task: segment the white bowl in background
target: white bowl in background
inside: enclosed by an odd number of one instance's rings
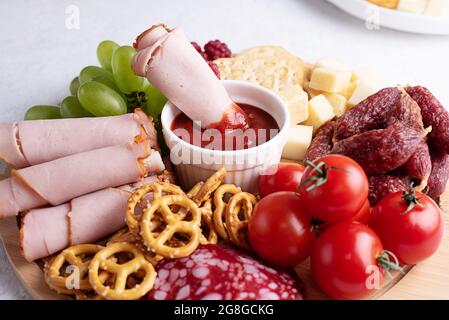
[[[287,132],[290,125],[290,117],[288,107],[282,99],[272,92],[260,86],[248,82],[231,80],[223,80],[222,82],[232,100],[241,104],[248,104],[260,108],[272,116],[277,123],[280,130],[277,135],[270,140],[253,148],[231,151],[211,150],[195,146],[180,139],[171,129],[173,120],[181,111],[170,102],[165,105],[161,117],[164,138],[170,150],[170,158],[176,169],[181,183],[187,190],[199,181],[204,181],[216,171],[225,166],[228,172],[224,183],[232,183],[249,192],[256,192],[259,174],[279,163],[286,140]]]
[[[327,0],[344,11],[360,19],[367,21],[367,18],[371,23],[378,20],[379,25],[388,28],[407,32],[423,34],[442,35],[449,35],[449,17],[444,16],[440,17],[429,16],[404,12],[381,7],[368,2],[365,0]]]

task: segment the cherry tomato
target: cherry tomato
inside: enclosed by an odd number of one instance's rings
[[[279,163],[276,167],[278,168],[273,168],[273,173],[266,175],[260,175],[258,184],[260,196],[263,197],[267,196],[269,194],[281,191],[296,191],[299,186],[305,169],[302,165],[295,163]]]
[[[310,255],[316,236],[313,226],[311,224],[311,216],[304,210],[302,202],[298,194],[291,192],[278,192],[269,195],[261,200],[256,206],[252,215],[249,221],[248,230],[249,241],[253,249],[261,258],[274,265],[285,267],[294,267]]]
[[[371,207],[368,199],[367,198],[364,204],[357,214],[351,218],[352,221],[356,221],[366,225],[368,225],[369,222],[371,217]]]
[[[364,171],[358,163],[347,157],[339,155],[328,155],[314,161],[307,166],[302,179],[299,191],[303,199],[307,211],[317,218],[328,223],[334,223],[352,218],[360,211],[365,202],[368,197],[368,180]]]
[[[311,255],[311,269],[313,278],[315,282],[326,294],[335,299],[362,299],[370,296],[380,289],[384,279],[384,273],[378,262],[384,255],[382,245],[380,240],[373,230],[366,226],[358,222],[348,221],[344,221],[332,226],[321,234],[316,242]]]
[[[379,236],[385,248],[395,254],[400,261],[406,264],[415,264],[428,258],[438,249],[442,241],[444,230],[444,224],[442,212],[436,203],[426,195],[419,192],[414,193],[413,189],[407,192],[397,192],[389,195],[380,201],[373,210],[370,225]]]
[[[368,199],[366,199],[365,203],[358,213],[349,219],[347,220],[352,221],[354,221],[359,222],[365,225],[368,225],[371,215],[371,209],[370,204]],[[317,227],[319,231],[323,231],[330,227],[330,226],[334,224],[328,223],[322,223],[317,225]]]

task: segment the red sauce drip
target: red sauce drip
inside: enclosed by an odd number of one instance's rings
[[[245,115],[246,112],[245,122],[247,125],[245,129],[229,129],[224,122],[224,126],[216,126],[210,129],[202,129],[183,113],[178,114],[173,121],[171,127],[172,131],[181,139],[191,144],[205,148],[215,150],[238,150],[251,148],[267,142],[279,132],[279,127],[273,117],[262,109],[246,104],[239,104],[238,107],[242,109]]]

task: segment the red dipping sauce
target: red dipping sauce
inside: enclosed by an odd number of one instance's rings
[[[245,104],[238,104],[242,110],[246,113],[247,117],[248,129],[238,129],[221,131],[217,129],[202,129],[199,125],[195,123],[183,113],[178,114],[172,122],[171,129],[179,138],[193,145],[212,150],[240,150],[255,147],[269,141],[279,133],[279,126],[271,115],[261,109],[251,105]]]

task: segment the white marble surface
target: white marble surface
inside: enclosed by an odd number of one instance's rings
[[[201,43],[217,38],[226,41],[233,50],[263,44],[281,44],[310,62],[323,57],[334,57],[356,67],[369,67],[393,82],[427,85],[447,105],[449,105],[448,75],[449,37],[423,36],[392,31],[385,29],[370,31],[365,28],[364,22],[348,16],[323,0],[229,0],[223,1],[201,0],[131,0],[125,1],[113,0],[16,0],[12,1],[0,1],[0,114],[0,120],[7,121],[21,119],[25,110],[33,104],[54,104],[60,102],[68,93],[68,83],[85,65],[96,64],[95,48],[98,42],[104,39],[111,39],[123,44],[129,44],[139,32],[154,23],[164,21],[170,26],[183,26],[190,38]],[[9,266],[2,246],[0,246],[0,299],[20,299],[28,297]],[[66,28],[66,10],[69,5],[76,5],[80,11],[80,30],[70,30]]]

